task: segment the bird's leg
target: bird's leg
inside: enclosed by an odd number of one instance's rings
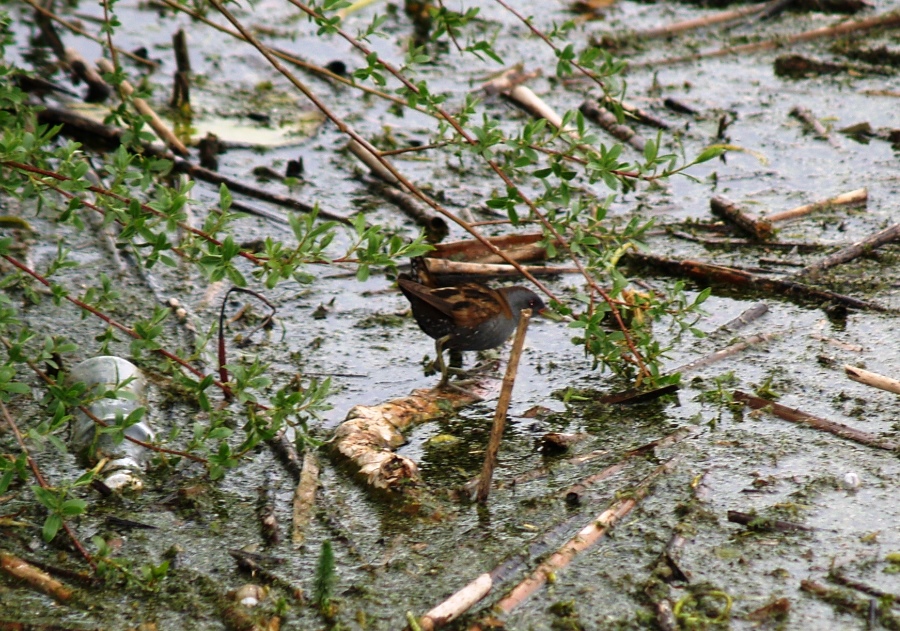
[[[444,361],[443,354],[443,344],[449,340],[450,336],[448,335],[435,340],[435,345],[436,357],[435,361],[441,373],[441,379],[438,385],[438,389],[444,387],[449,382],[449,375],[448,368]]]
[[[463,366],[463,356],[462,351],[455,349],[450,349],[449,354],[449,367],[455,369],[461,370]]]
[[[443,344],[449,340],[451,336],[446,336],[435,340],[435,346],[436,356],[435,363],[441,372],[441,379],[436,388],[438,390],[446,388],[450,388],[475,399],[481,399],[480,396],[461,387],[471,382],[471,380],[452,382],[448,381],[451,373],[466,374],[461,368],[453,365],[447,367],[443,357]],[[456,364],[455,360],[461,360],[461,352],[450,348],[451,364]]]

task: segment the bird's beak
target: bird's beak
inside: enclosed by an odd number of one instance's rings
[[[557,313],[549,308],[545,308],[536,312],[536,315],[552,321],[557,322],[571,321],[571,319]]]

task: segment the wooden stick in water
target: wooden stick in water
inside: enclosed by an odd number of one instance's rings
[[[900,381],[892,378],[849,365],[844,365],[844,369],[847,376],[852,380],[880,389],[898,394],[900,394]]]
[[[530,309],[523,309],[520,314],[518,325],[506,371],[503,381],[483,466],[482,473],[476,495],[478,502],[485,502],[488,497],[503,431],[505,427],[506,415],[511,398],[519,361],[524,344],[525,335],[532,313]]]
[[[773,222],[783,221],[807,215],[817,210],[836,205],[864,203],[867,201],[867,188],[860,188],[825,200],[804,205],[791,209],[770,214],[765,217],[768,221]]]

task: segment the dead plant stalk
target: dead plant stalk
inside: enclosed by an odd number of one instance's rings
[[[496,409],[491,432],[486,452],[480,480],[476,495],[478,502],[486,502],[489,495],[494,469],[496,465],[499,448],[505,426],[506,416],[515,382],[519,362],[524,344],[525,336],[532,313],[531,309],[523,309],[520,313],[517,329],[502,385]]]
[[[43,489],[49,489],[50,487],[41,473],[36,463],[30,454],[23,437],[17,425],[10,414],[4,402],[0,398],[0,411],[15,436],[20,449],[25,455],[27,461],[39,485]],[[62,518],[62,526],[75,547],[91,567],[92,569],[96,570],[97,566],[93,558],[83,545],[69,524]]]
[[[508,614],[522,604],[542,587],[555,572],[564,568],[580,553],[592,547],[620,520],[634,509],[650,492],[657,479],[672,470],[681,458],[677,455],[656,468],[647,476],[629,493],[627,497],[617,501],[605,511],[598,515],[587,525],[534,570],[528,577],[514,588],[491,609],[502,614]],[[483,627],[477,623],[470,627],[468,631],[480,631]]]

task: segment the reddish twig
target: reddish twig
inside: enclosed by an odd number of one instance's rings
[[[206,464],[208,461],[204,458],[185,452],[162,447],[141,440],[125,434],[124,439],[153,451],[183,457],[194,461],[200,463]],[[33,361],[26,359],[25,362],[38,377],[46,384],[50,386],[54,386],[58,383],[38,367]],[[87,406],[79,405],[78,408],[82,412],[95,423],[103,427],[109,427],[109,424],[95,415]],[[0,337],[0,342],[8,349],[12,348],[13,344],[5,337]]]
[[[14,161],[4,161],[0,163],[7,167],[65,182],[72,181],[69,177],[51,171]],[[223,246],[222,242],[202,231],[178,220],[176,226],[217,246]],[[126,204],[130,204],[133,200],[98,186],[91,185],[86,189],[96,194],[110,197]],[[142,210],[155,216],[169,220],[165,213],[155,209],[148,205],[141,202],[140,206]],[[239,255],[257,265],[263,265],[265,261],[248,252],[241,250]],[[74,194],[41,181],[41,183],[70,199],[76,198]],[[79,198],[84,205],[101,213],[105,212],[99,207]]]
[[[0,398],[0,411],[14,434],[21,450],[25,455],[31,469],[40,487],[44,489],[49,489],[50,487],[42,475],[36,463],[30,454],[19,429],[9,413],[8,409]],[[60,515],[63,527],[75,547],[88,563],[95,571],[97,567],[92,557],[85,548],[66,521]]]
[[[222,300],[219,319],[218,346],[219,376],[222,383],[227,383],[228,379],[225,339],[224,340],[225,314],[225,309],[228,298],[232,292],[239,292],[248,294],[254,296],[271,309],[271,313],[255,328],[246,336],[249,337],[258,330],[268,325],[272,320],[277,310],[275,306],[267,299],[262,295],[252,290],[233,286],[226,293]]]
[[[359,143],[376,157],[389,172],[415,196],[458,225],[515,268],[526,278],[553,300],[560,301],[553,292],[533,275],[495,246],[469,223],[443,207],[420,190],[388,161],[383,159],[379,151],[338,116],[302,82],[298,79],[229,12],[219,0],[210,0],[211,4],[265,57],[270,64],[284,76],[314,104],[341,132]],[[540,212],[533,200],[522,191],[495,160],[485,157],[487,164],[500,178],[509,190],[514,190],[522,201],[570,255],[592,289],[608,303],[642,376],[650,374],[613,300],[590,275],[581,262],[572,252],[567,242],[552,223]],[[434,105],[434,109],[470,146],[477,146],[479,141],[460,124],[456,119],[440,106]],[[392,64],[376,55],[378,62],[410,91],[416,94],[421,94],[417,86],[408,79]],[[336,28],[336,33],[368,57],[376,53],[340,28]],[[314,19],[322,19],[322,15],[298,0],[288,0],[296,7]]]
[[[532,33],[541,39],[558,54],[562,51],[550,40],[548,36],[534,26],[530,19],[526,18],[503,0],[494,0],[521,21],[527,26]],[[573,60],[570,60],[570,64],[579,70],[582,74],[596,82],[599,86],[605,90],[603,82],[592,72]]]
[[[121,323],[92,306],[77,298],[65,294],[64,299],[84,310],[134,339],[141,339],[140,335],[132,329]],[[157,348],[152,351],[172,361],[190,372],[200,380],[206,377],[204,373],[177,355],[163,348]],[[49,280],[16,259],[9,255],[5,254],[0,256],[7,261],[48,288],[52,288],[53,284]],[[227,395],[234,396],[231,390],[225,383],[214,380],[213,383]]]

